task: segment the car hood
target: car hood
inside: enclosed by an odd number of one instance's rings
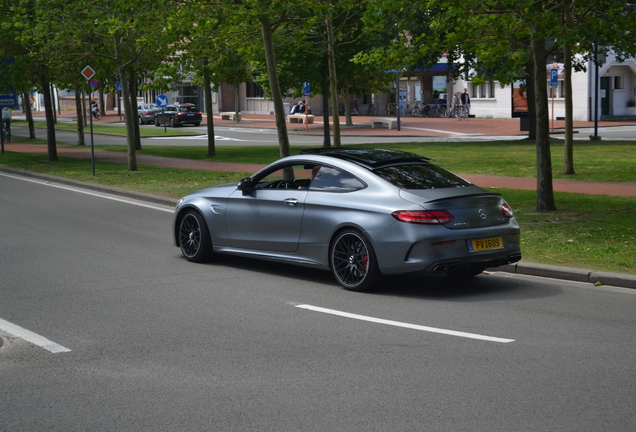
[[[455,220],[443,226],[450,229],[455,229],[483,227],[506,224],[510,222],[509,218],[505,217],[502,211],[502,205],[506,202],[500,194],[489,192],[475,185],[461,188],[451,188],[424,190],[400,190],[400,196],[404,199],[420,205],[428,210],[448,210],[453,216]]]
[[[231,193],[235,191],[237,187],[237,183],[226,183],[217,185],[207,188],[196,191],[184,198],[197,197],[202,197],[200,196],[209,197],[228,197]]]

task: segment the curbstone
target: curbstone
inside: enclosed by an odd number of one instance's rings
[[[590,275],[590,282],[595,283],[599,282],[606,285],[629,288],[636,289],[636,276],[627,274],[609,273],[610,272],[593,271]]]

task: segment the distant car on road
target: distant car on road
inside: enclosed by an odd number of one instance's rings
[[[137,108],[138,112],[139,123],[140,125],[152,123],[154,120],[157,113],[161,111],[157,104],[153,103],[140,103]]]
[[[198,191],[179,200],[174,213],[172,225],[173,241],[188,261],[204,262],[216,254],[238,255],[330,270],[340,285],[349,290],[362,291],[370,289],[381,280],[381,276],[414,272],[465,277],[478,275],[488,268],[520,261],[520,229],[510,206],[500,194],[485,190],[413,153],[391,150],[354,148],[340,149],[321,148],[301,151],[300,155],[283,158],[236,184],[226,184]]]
[[[154,118],[154,122],[155,126],[161,126],[165,124],[175,127],[187,124],[192,124],[195,126],[199,126],[202,120],[202,113],[192,104],[184,104],[182,105],[168,105],[161,111],[157,112]]]

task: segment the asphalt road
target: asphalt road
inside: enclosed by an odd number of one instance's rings
[[[445,277],[425,278],[417,276],[393,278],[376,294],[348,293],[337,286],[329,272],[228,257],[211,264],[197,265],[185,261],[170,241],[170,209],[0,173],[0,275],[0,331],[5,343],[0,349],[0,431],[62,430],[255,431],[629,431],[636,425],[636,347],[634,343],[636,291],[493,272],[459,284]]]

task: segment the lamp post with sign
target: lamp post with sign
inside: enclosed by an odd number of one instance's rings
[[[91,154],[92,174],[95,177],[95,160],[94,151],[93,128],[93,117],[90,109],[89,111],[90,125]],[[92,91],[91,80],[95,75],[96,73],[91,67],[87,65],[86,67],[82,69],[81,74],[87,81],[88,85],[88,94],[91,95]]]
[[[307,101],[310,96],[311,92],[311,88],[310,81],[307,81],[303,82],[303,94],[304,100],[303,100],[305,107],[305,122],[304,120],[306,132],[308,132],[308,123],[309,107],[307,103]]]
[[[167,133],[167,128],[164,113],[164,109],[168,104],[169,100],[167,96],[163,94],[161,94],[156,97],[156,102],[157,106],[161,108],[162,117],[161,117],[164,124],[164,132]]]
[[[558,88],[558,82],[559,66],[555,62],[550,70],[550,84],[552,100],[552,126],[551,128],[554,133],[554,119],[555,115],[554,110],[554,100],[556,88]]]

